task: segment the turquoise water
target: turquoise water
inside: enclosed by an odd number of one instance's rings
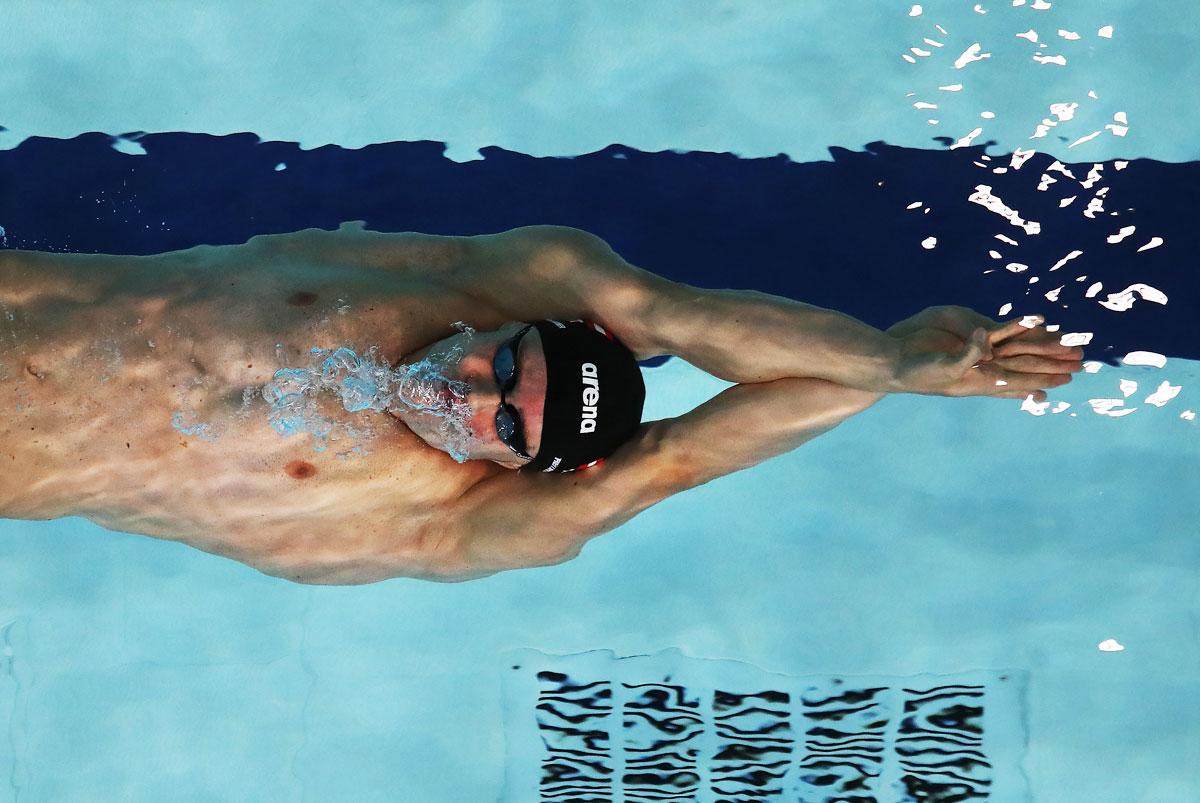
[[[1019,723],[1020,773],[1007,800],[1190,803],[1200,798],[1200,599],[1196,423],[1179,415],[1199,407],[1196,363],[1172,358],[1164,369],[1105,367],[1050,395],[1070,412],[1030,416],[1014,402],[893,396],[792,454],[669,500],[588,546],[574,562],[451,586],[402,580],[345,589],[293,585],[175,543],[106,531],[82,520],[0,523],[0,800],[225,800],[486,801],[514,791],[505,769],[525,764],[541,745],[504,740],[513,722],[502,693],[509,651],[528,647],[553,656],[605,649],[623,657],[677,648],[692,659],[717,658],[788,676],[950,675],[1012,669],[1027,673],[1025,691],[1005,710]],[[263,138],[351,146],[401,139],[444,139],[459,160],[490,144],[534,154],[576,155],[616,141],[641,149],[700,149],[812,159],[875,139],[929,148],[931,135],[960,139],[981,125],[1002,151],[1033,146],[1063,159],[1196,159],[1198,60],[1200,7],[1174,2],[1056,2],[1044,12],[1005,3],[924,3],[921,17],[908,17],[912,3],[517,4],[361,3],[335,14],[314,5],[11,3],[3,7],[0,147],[28,135],[69,136],[82,131],[254,131]],[[724,386],[675,360],[647,373],[649,419],[678,413]],[[1120,397],[1120,378],[1150,390],[1165,378],[1184,389],[1170,403],[1118,418],[1093,414],[1087,400]],[[899,57],[936,30],[946,28],[945,51],[913,66]],[[1028,141],[1052,102],[1081,104],[1049,137]],[[1033,28],[1068,65],[1036,64],[1018,33]],[[948,63],[977,40],[994,56],[956,70]],[[936,127],[914,102],[938,102]],[[936,89],[970,75],[962,92]],[[1109,129],[1126,112],[1125,137]],[[1098,649],[1113,638],[1124,651]]]

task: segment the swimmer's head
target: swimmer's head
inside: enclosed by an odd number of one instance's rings
[[[407,362],[446,353],[461,353],[461,357],[440,368],[448,380],[466,383],[466,399],[471,409],[470,427],[473,437],[467,457],[493,461],[505,467],[554,472],[576,470],[608,456],[635,432],[640,422],[645,390],[635,357],[617,340],[597,325],[578,321],[541,321],[531,324],[512,322],[490,332],[461,332],[406,358]],[[432,417],[409,413],[401,416],[414,432],[432,446],[452,453]]]

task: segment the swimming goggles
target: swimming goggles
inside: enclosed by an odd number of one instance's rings
[[[498,348],[493,359],[493,370],[496,383],[500,390],[500,403],[495,416],[495,428],[500,441],[516,454],[526,459],[532,459],[528,453],[521,418],[516,408],[505,400],[505,394],[511,391],[518,379],[517,362],[517,352],[520,342],[524,335],[530,331],[533,325],[527,325]]]

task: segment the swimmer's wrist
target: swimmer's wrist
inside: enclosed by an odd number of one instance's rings
[[[879,339],[879,352],[877,358],[877,365],[874,380],[871,385],[861,389],[880,394],[901,393],[908,392],[906,384],[903,378],[903,346],[900,339],[886,333]]]

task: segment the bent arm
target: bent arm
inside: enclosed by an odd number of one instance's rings
[[[474,264],[489,266],[475,274],[475,288],[492,302],[507,306],[514,318],[580,316],[595,320],[613,331],[641,358],[665,354],[676,355],[719,378],[738,383],[758,383],[793,377],[818,378],[863,391],[882,392],[897,390],[894,381],[899,351],[898,340],[843,313],[755,291],[701,289],[669,280],[628,264],[599,237],[567,227],[534,226],[474,239],[485,259]]]
[[[735,385],[684,416],[645,424],[636,436],[601,465],[569,475],[513,474],[499,475],[475,486],[459,502],[447,527],[442,580],[457,581],[486,576],[503,570],[556,564],[576,556],[588,539],[616,527],[652,505],[676,493],[748,467],[792,449],[828,431],[881,398],[882,394],[859,391],[814,378],[786,378],[764,383]]]
[[[600,238],[582,231],[558,226],[530,226],[494,235],[464,238],[465,268],[447,277],[460,282],[458,289],[517,320],[583,317],[593,319],[618,335],[640,358],[672,353],[718,377],[738,383],[759,383],[792,377],[817,378],[872,393],[897,392],[931,395],[1023,397],[1026,393],[1063,384],[1078,369],[1079,352],[1058,343],[1051,332],[1029,328],[1023,319],[1001,324],[963,307],[930,307],[910,320],[920,322],[917,333],[892,326],[886,333],[842,313],[755,291],[707,290],[673,282],[628,264]],[[947,327],[953,344],[933,343],[924,329]],[[1000,356],[987,370],[973,370]]]

